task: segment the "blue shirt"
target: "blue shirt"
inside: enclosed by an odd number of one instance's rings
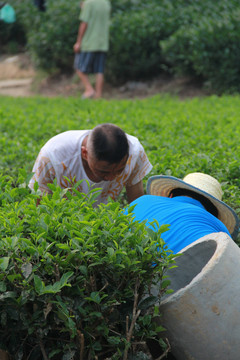
[[[194,199],[184,196],[180,196],[172,198],[150,195],[145,195],[140,197],[131,203],[130,206],[136,205],[133,211],[133,213],[135,220],[142,221],[147,220],[147,225],[152,228],[148,223],[157,220],[160,226],[164,224],[169,224],[170,226],[169,230],[163,233],[161,236],[164,241],[174,253],[180,252],[183,248],[204,236],[216,232],[224,232],[231,236],[225,225],[218,219],[206,210],[200,202]]]

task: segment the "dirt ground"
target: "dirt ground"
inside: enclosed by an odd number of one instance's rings
[[[76,74],[67,75],[65,74],[60,74],[50,77],[40,73],[35,70],[27,54],[21,54],[13,56],[0,56],[0,95],[7,95],[17,97],[40,95],[49,97],[58,96],[62,96],[66,97],[71,96],[81,97],[83,88]],[[103,98],[108,99],[121,99],[142,98],[161,93],[167,93],[179,96],[181,99],[204,96],[208,95],[207,91],[202,88],[201,84],[187,78],[175,78],[164,75],[148,81],[131,81],[119,86],[114,87],[107,83],[104,86]],[[94,76],[91,80],[94,81]]]

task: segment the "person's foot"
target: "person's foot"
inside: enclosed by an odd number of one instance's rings
[[[84,92],[82,95],[82,99],[86,99],[93,98],[95,94],[95,92],[93,91],[89,92]]]

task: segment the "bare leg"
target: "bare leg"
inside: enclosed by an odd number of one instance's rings
[[[93,95],[94,94],[94,90],[89,80],[87,75],[78,70],[76,70],[77,73],[84,86],[85,90],[83,95],[86,97],[89,97]]]
[[[95,98],[100,98],[102,95],[103,86],[104,82],[104,74],[102,73],[97,73],[96,76],[96,87]]]

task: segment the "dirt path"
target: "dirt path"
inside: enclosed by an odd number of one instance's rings
[[[20,55],[12,56],[11,57],[7,56],[0,56],[0,94],[4,95],[17,96],[31,96],[31,86],[33,79],[35,75],[35,72],[30,62],[28,57],[23,54]]]
[[[80,97],[83,90],[79,80],[76,75],[67,76],[62,74],[54,77],[39,80],[29,58],[26,54],[21,54],[9,57],[5,56],[0,56],[0,95],[7,95],[15,97],[19,97],[39,95],[50,97],[57,96],[75,96]],[[186,78],[179,78],[175,79],[168,76],[162,76],[153,80],[144,82],[138,81],[132,81],[118,87],[114,87],[106,83],[104,89],[103,98],[110,99],[121,99],[142,98],[160,93],[168,93],[178,95],[181,99],[209,95],[200,87],[202,86],[191,80]]]

